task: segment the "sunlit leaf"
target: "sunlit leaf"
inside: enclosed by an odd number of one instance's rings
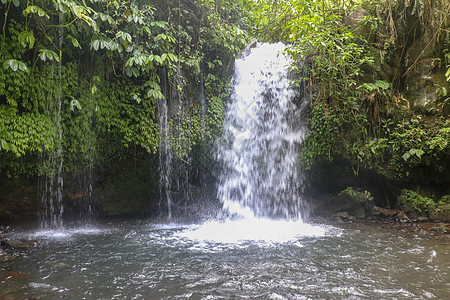
[[[100,41],[99,40],[95,40],[91,42],[90,47],[90,48],[96,50],[94,51],[98,51],[100,45]]]
[[[44,17],[48,19],[50,18],[48,14],[41,8],[37,6],[33,5],[30,6],[29,6],[23,11],[23,15],[26,16],[32,13],[35,14],[36,14],[40,17]],[[17,4],[16,6],[18,6]]]
[[[73,111],[75,107],[79,110],[81,110],[81,103],[80,105],[79,101],[72,97],[72,99],[70,103],[70,107],[71,111]]]
[[[9,68],[15,72],[15,71],[19,70],[23,71],[27,71],[28,69],[26,65],[22,62],[14,59],[10,59],[6,61],[5,61],[3,65],[4,68],[7,69]]]
[[[18,41],[25,49],[28,45],[29,49],[33,48],[35,42],[35,38],[33,32],[29,31],[22,31],[18,36]]]
[[[44,61],[49,60],[54,60],[58,62],[60,61],[59,57],[54,51],[47,49],[41,49],[40,51],[39,58]]]

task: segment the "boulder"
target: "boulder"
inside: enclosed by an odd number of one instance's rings
[[[350,220],[352,221],[357,219],[356,217],[349,214],[349,213],[345,211],[343,212],[339,212],[335,213],[334,217],[339,220]]]
[[[397,215],[396,214],[396,219],[398,222],[405,223],[410,223],[411,221],[404,211],[399,211]]]
[[[394,219],[397,215],[399,212],[399,210],[395,209],[391,209],[376,207],[375,205],[372,210],[372,215],[375,216],[383,218]]]
[[[37,241],[21,240],[6,240],[1,242],[2,244],[8,247],[20,250],[29,249],[35,248],[39,246],[39,244]]]
[[[340,209],[334,211],[343,211],[348,212],[352,216],[358,218],[364,218],[371,213],[373,206],[373,198],[368,191],[357,189],[350,187],[348,187],[335,196],[333,200],[334,204],[338,204]]]
[[[431,220],[427,217],[423,216],[420,216],[416,218],[413,220],[416,222],[428,222]]]
[[[450,204],[444,204],[446,205],[434,206],[430,205],[428,208],[428,213],[431,220],[436,221],[446,222],[450,222]]]

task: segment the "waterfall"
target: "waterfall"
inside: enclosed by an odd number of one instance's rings
[[[292,62],[291,58],[282,53],[286,45],[279,44],[260,44],[248,50],[244,56],[236,60],[232,94],[224,119],[225,143],[219,147],[218,160],[224,165],[219,180],[218,197],[222,201],[224,210],[231,216],[301,220],[303,204],[301,194],[303,183],[303,177],[298,165],[298,148],[304,138],[306,127],[300,113],[308,105],[306,100],[297,101],[299,94],[290,84],[288,67]]]
[[[93,125],[95,103],[91,101],[84,109],[87,114],[87,124],[82,138],[76,140],[77,145],[86,150],[86,153],[79,152],[78,170],[70,170],[70,158],[65,161],[66,155],[64,148],[67,143],[64,134],[65,124],[67,113],[67,107],[64,103],[64,90],[67,85],[67,78],[62,74],[69,74],[60,57],[59,61],[43,67],[44,72],[49,67],[50,77],[54,83],[48,90],[45,113],[52,121],[54,143],[53,147],[45,147],[41,155],[42,167],[42,175],[39,179],[39,216],[41,229],[63,231],[72,226],[85,226],[93,223],[95,210],[93,192],[93,172],[95,144],[95,135],[92,129]],[[56,39],[59,51],[63,49],[64,33],[64,27],[60,27]],[[65,24],[64,15],[59,14],[60,24]]]
[[[167,210],[167,216],[169,220],[172,218],[172,204],[170,192],[170,185],[171,167],[172,155],[169,148],[170,130],[168,120],[168,105],[166,99],[163,99],[158,102],[159,118],[159,134],[160,138],[159,149],[159,169],[160,177],[159,179],[160,207],[166,206]],[[163,88],[166,89],[166,85],[163,85]],[[167,90],[165,94],[167,96]]]
[[[63,197],[64,180],[63,173],[62,124],[62,88],[62,67],[60,61],[58,65],[58,75],[55,77],[55,68],[53,65],[51,74],[57,84],[53,89],[49,95],[48,102],[48,112],[53,120],[55,128],[56,146],[55,150],[46,151],[42,154],[43,168],[45,175],[40,180],[39,186],[40,200],[40,210],[39,214],[40,220],[40,227],[44,229],[63,229],[63,212],[64,214]]]
[[[202,70],[200,74],[199,94],[200,104],[201,129],[202,131],[201,133],[203,137],[207,124],[206,125],[207,120],[207,114],[208,108],[205,93],[205,88],[204,71]]]

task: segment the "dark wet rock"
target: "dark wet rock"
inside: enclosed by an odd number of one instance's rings
[[[350,220],[352,221],[357,219],[356,217],[349,214],[349,213],[345,211],[343,212],[339,212],[335,213],[334,217],[339,220]]]
[[[360,218],[364,218],[371,213],[373,206],[373,198],[368,191],[355,188],[351,187],[347,187],[347,188],[340,192],[337,197],[342,203],[346,203],[347,208],[341,211],[347,211],[353,216]]]
[[[8,193],[0,193],[0,219],[29,219],[36,218],[37,214],[36,214],[38,205],[37,200],[38,198],[37,193],[38,195],[37,186],[27,186]]]
[[[97,200],[97,204],[102,215],[109,216],[148,214],[152,212],[152,206],[148,203],[158,203],[151,200],[153,194],[150,186],[146,184],[143,178],[139,176],[137,172],[133,171],[133,168],[127,168],[117,175],[108,180],[98,191]],[[130,199],[129,201],[125,201],[122,199]]]
[[[3,234],[8,232],[10,228],[9,226],[5,226],[1,225],[0,228],[0,234]]]
[[[35,248],[39,246],[39,244],[37,241],[21,240],[5,240],[1,242],[2,245],[11,248],[21,250],[26,249],[30,249]]]
[[[399,222],[406,223],[410,223],[411,221],[404,211],[399,211],[396,216],[396,220]]]
[[[364,207],[360,206],[356,206],[351,210],[352,212],[352,216],[356,217],[357,218],[365,218],[367,217],[366,210]]]
[[[438,226],[431,227],[430,230],[433,231],[444,233],[450,233],[450,224],[442,224]]]
[[[347,212],[351,215],[357,218],[365,218],[371,214],[372,206],[373,208],[372,198],[367,191],[361,191],[360,189],[348,188],[337,194],[323,194],[315,197],[314,201],[311,204],[312,215],[330,217],[339,212]]]
[[[372,215],[377,217],[391,219],[395,219],[395,218],[399,212],[399,210],[395,209],[390,209],[377,207],[373,207],[372,211]]]
[[[0,262],[4,262],[11,261],[15,259],[14,257],[8,254],[2,250],[0,248]]]
[[[428,222],[431,220],[427,217],[423,216],[420,216],[416,218],[413,220],[416,222]]]

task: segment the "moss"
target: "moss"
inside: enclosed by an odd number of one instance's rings
[[[450,222],[450,204],[446,204],[444,205],[438,205],[440,206],[431,205],[428,207],[428,211],[430,219],[434,221],[437,221]]]
[[[403,189],[397,199],[397,208],[402,210],[406,213],[412,213],[422,215],[426,213],[429,206],[434,204],[433,199],[421,195],[411,190]]]
[[[359,189],[355,189],[352,187],[348,187],[342,191],[338,194],[338,196],[343,197],[348,197],[355,201],[355,202],[362,203],[366,203],[369,201],[373,201],[373,197],[371,195],[369,191],[365,190],[363,191]]]
[[[450,195],[446,195],[442,196],[439,202],[441,204],[450,204]]]

